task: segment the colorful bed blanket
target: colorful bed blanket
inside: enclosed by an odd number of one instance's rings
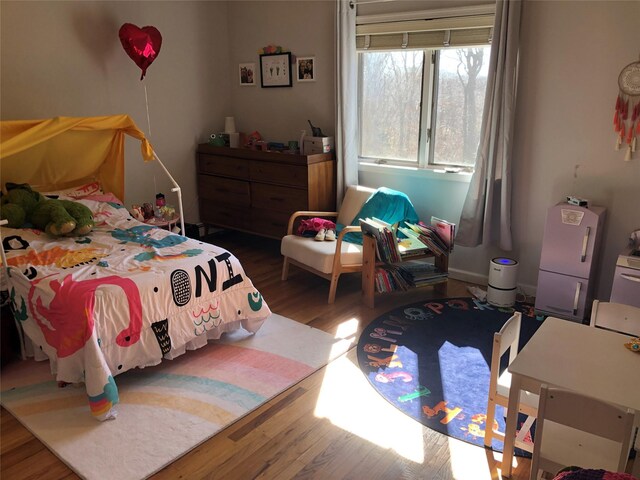
[[[92,413],[101,420],[114,417],[118,394],[114,377],[132,368],[150,366],[206,344],[208,339],[217,338],[224,332],[242,327],[251,332],[257,331],[270,313],[268,306],[245,273],[238,259],[226,250],[138,222],[119,203],[79,200],[93,210],[96,227],[87,237],[54,238],[38,230],[2,228],[2,240],[8,258],[5,284],[18,322],[36,349],[42,350],[48,357],[59,382],[75,383],[84,382]]]
[[[553,480],[638,480],[630,474],[619,472],[614,472],[606,471],[601,469],[597,470],[593,469],[582,469],[575,467],[570,467],[559,473]]]

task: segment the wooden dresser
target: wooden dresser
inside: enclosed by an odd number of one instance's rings
[[[197,152],[197,179],[200,219],[204,224],[239,230],[273,238],[281,238],[285,235],[289,217],[294,211],[303,210],[335,211],[336,202],[335,165],[332,154],[297,155],[239,148],[218,147],[207,144],[199,144]]]

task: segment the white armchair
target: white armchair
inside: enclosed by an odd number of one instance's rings
[[[284,257],[282,276],[282,280],[288,279],[289,265],[293,265],[330,280],[328,303],[334,303],[338,280],[342,273],[362,272],[362,245],[355,244],[343,241],[344,235],[350,232],[360,232],[360,226],[349,226],[367,200],[375,190],[367,187],[359,186],[350,186],[347,190],[339,212],[303,211],[294,212],[290,218],[288,225],[287,234],[281,241],[281,253]],[[312,238],[294,235],[293,230],[296,219],[302,217],[334,217],[336,222],[347,226],[340,232],[335,241],[316,241]]]

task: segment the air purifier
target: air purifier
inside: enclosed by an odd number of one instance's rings
[[[515,305],[516,293],[516,280],[517,276],[518,262],[512,259],[501,257],[497,257],[490,260],[488,281],[487,302],[492,305],[500,307],[509,307]]]

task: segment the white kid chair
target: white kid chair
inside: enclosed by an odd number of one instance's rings
[[[329,292],[328,303],[334,303],[338,280],[342,273],[362,272],[362,245],[355,244],[343,241],[344,235],[350,232],[360,232],[360,226],[350,226],[365,202],[376,190],[361,186],[350,186],[347,190],[339,212],[303,211],[294,212],[291,216],[288,225],[287,235],[281,240],[281,253],[284,257],[282,276],[282,281],[288,278],[289,265],[294,265],[327,279],[331,281]],[[304,237],[293,234],[295,220],[301,217],[335,217],[335,222],[346,226],[337,237],[335,241],[317,241],[312,237]]]
[[[499,370],[502,357],[509,350],[508,366],[512,363],[518,352],[518,346],[521,324],[521,312],[515,312],[503,326],[500,331],[495,333],[492,352],[489,391],[484,441],[485,447],[491,448],[493,437],[504,442],[504,433],[492,430],[495,417],[496,404],[507,408],[511,381],[511,375],[506,368],[500,376]],[[522,390],[520,399],[519,412],[528,415],[527,419],[521,428],[515,440],[515,446],[524,450],[532,452],[532,444],[523,442],[537,415],[538,395]]]
[[[623,304],[594,300],[592,310],[590,321],[590,325],[619,332],[627,335],[640,336],[640,308]],[[637,453],[633,466],[633,475],[640,478],[640,431],[636,435],[635,449]],[[640,425],[640,418],[636,418],[636,426]]]
[[[602,302],[598,300],[594,300],[590,320],[590,325],[610,330],[616,331],[620,333],[636,336],[640,336],[640,308],[633,306],[609,302]]]
[[[624,472],[629,452],[635,412],[571,391],[542,385],[540,392],[540,401],[531,466],[530,480],[534,480],[541,477],[542,472],[556,473],[567,466],[576,466],[587,469],[602,469],[614,472]]]

